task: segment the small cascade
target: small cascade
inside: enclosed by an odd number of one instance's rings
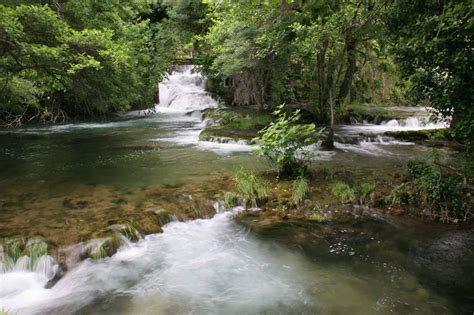
[[[28,290],[41,289],[46,287],[51,280],[55,278],[59,270],[59,266],[53,257],[47,254],[47,244],[41,240],[36,239],[32,239],[27,242],[20,240],[15,240],[0,246],[0,301],[4,298],[13,295],[18,295],[19,302],[23,298],[28,298]],[[22,297],[21,292],[27,295]]]
[[[411,130],[434,129],[445,128],[449,127],[449,124],[445,122],[435,122],[431,121],[429,115],[420,115],[408,117],[404,119],[394,119],[384,122],[380,124],[381,129],[385,129],[385,131],[396,130],[396,131]]]
[[[36,264],[34,271],[35,272],[39,274],[43,275],[49,280],[53,279],[56,275],[58,271],[58,266],[55,261],[53,257],[49,255],[44,255],[39,258]]]
[[[217,103],[209,94],[205,89],[206,83],[206,78],[194,70],[196,68],[192,65],[180,65],[175,67],[174,71],[164,80],[159,85],[159,103],[155,109],[159,112],[186,112],[199,111],[208,108],[213,108],[217,107]]]
[[[168,137],[160,138],[161,141],[173,142],[183,145],[194,145],[201,149],[210,150],[220,154],[227,154],[230,152],[248,152],[253,148],[244,141],[220,143],[208,141],[199,141],[199,135],[208,122],[206,121],[201,121],[201,111],[210,108],[217,108],[218,104],[205,89],[207,80],[204,76],[196,71],[194,65],[177,65],[174,69],[159,85],[159,103],[155,108],[156,112],[160,113],[166,123],[186,122],[190,124],[185,127],[181,125]]]

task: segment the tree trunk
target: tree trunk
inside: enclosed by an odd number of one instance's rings
[[[329,131],[327,137],[323,140],[321,145],[323,149],[328,150],[333,150],[334,148],[334,104],[332,92],[332,87],[330,87],[328,93],[329,98],[330,116],[330,124]]]
[[[345,74],[339,90],[339,94],[336,100],[337,105],[340,106],[349,93],[352,83],[353,77],[357,69],[356,62],[356,40],[350,35],[346,35],[347,53],[347,66]]]
[[[326,106],[325,91],[325,60],[326,48],[324,48],[318,53],[317,58],[318,82],[319,88],[319,115],[321,116],[325,111]]]

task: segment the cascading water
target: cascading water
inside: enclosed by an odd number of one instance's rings
[[[203,75],[196,71],[194,65],[178,65],[165,80],[159,84],[159,104],[155,107],[156,111],[165,119],[169,121],[185,120],[191,124],[185,128],[181,126],[166,138],[161,138],[160,141],[167,141],[185,145],[195,145],[200,148],[207,149],[220,153],[226,154],[230,152],[246,152],[252,150],[251,146],[241,142],[219,143],[199,140],[199,134],[205,126],[206,122],[201,122],[201,111],[210,108],[215,108],[219,105],[209,94],[205,89],[206,83],[206,79]]]
[[[351,268],[309,259],[300,252],[279,246],[271,242],[258,240],[245,229],[233,221],[233,216],[242,209],[237,208],[232,211],[218,213],[213,218],[182,222],[171,222],[163,227],[163,233],[149,235],[137,243],[123,246],[114,256],[97,261],[88,259],[70,270],[52,288],[45,288],[45,274],[39,270],[24,272],[10,272],[0,276],[0,309],[11,311],[17,314],[190,314],[258,314],[262,313],[297,314],[368,314],[376,311],[382,314],[392,313],[390,301],[395,295],[405,310],[422,309],[429,313],[439,313],[443,306],[432,302],[436,296],[419,295],[412,293],[420,286],[415,280],[410,282],[411,291],[399,290],[404,278],[411,276],[400,271],[396,271],[359,278]],[[350,257],[361,257],[360,263],[368,257],[340,241],[332,246],[331,252]],[[339,300],[344,296],[344,304]]]
[[[155,109],[159,112],[183,112],[200,111],[209,108],[217,108],[217,102],[205,91],[206,82],[206,78],[199,73],[193,70],[196,68],[192,65],[182,65],[177,67],[176,65],[174,71],[163,81],[159,85],[159,103]]]
[[[335,147],[343,151],[349,152],[354,152],[359,154],[379,156],[388,156],[394,154],[386,150],[386,146],[393,145],[411,145],[414,143],[396,141],[392,138],[382,135],[388,131],[410,131],[445,128],[449,127],[448,122],[434,122],[430,120],[430,115],[426,109],[414,108],[405,109],[395,108],[395,109],[404,111],[406,113],[411,113],[414,115],[401,119],[394,119],[385,121],[378,125],[365,123],[363,124],[345,125],[337,126],[336,131],[336,138],[339,140],[335,142]],[[380,147],[385,145],[385,148]]]
[[[240,310],[247,314],[280,309],[295,310],[305,310],[314,302],[307,296],[308,284],[297,270],[304,270],[302,257],[257,241],[232,221],[233,212],[219,213],[212,219],[168,223],[162,234],[150,235],[138,243],[122,247],[113,257],[97,262],[86,260],[70,271],[50,289],[44,288],[45,278],[43,272],[11,272],[0,276],[0,309],[12,310],[20,314],[78,312],[84,308],[100,301],[103,308],[110,308],[119,312],[126,310],[132,314],[157,313],[230,313]],[[128,303],[115,303],[117,299]]]

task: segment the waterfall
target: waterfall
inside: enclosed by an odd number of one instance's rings
[[[222,143],[199,140],[199,135],[207,123],[201,121],[201,111],[210,108],[217,108],[218,104],[205,89],[206,85],[206,77],[196,71],[195,66],[191,65],[177,65],[174,69],[159,85],[159,103],[155,108],[164,122],[173,124],[179,121],[181,122],[186,121],[188,125],[184,127],[181,125],[170,134],[159,140],[184,145],[192,145],[205,150],[210,150],[220,154],[228,154],[231,152],[246,152],[251,151],[253,147],[244,142],[234,142]]]
[[[209,94],[205,89],[206,83],[206,78],[195,70],[195,66],[191,65],[182,65],[180,66],[175,66],[175,69],[159,85],[159,103],[156,107],[157,112],[188,112],[210,108],[217,108],[217,103]]]

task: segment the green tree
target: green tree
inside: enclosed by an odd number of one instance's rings
[[[394,0],[388,12],[388,27],[397,57],[396,61],[401,65],[402,73],[413,83],[413,92],[419,101],[427,100],[434,109],[444,118],[450,120],[452,129],[456,137],[466,143],[471,150],[474,148],[474,84],[473,80],[474,60],[473,36],[474,32],[474,3],[468,0],[460,1],[442,1],[432,0],[420,1]]]
[[[0,122],[8,126],[18,126],[31,119],[54,120],[72,115],[94,115],[131,109],[147,107],[153,104],[156,96],[157,83],[172,64],[174,48],[181,44],[182,38],[177,35],[169,16],[165,16],[160,20],[151,21],[148,15],[152,15],[155,9],[153,2],[142,0],[124,1],[120,0],[108,1],[89,1],[70,0],[60,3],[56,1],[43,4],[44,1],[9,1],[0,7]]]
[[[204,63],[204,69],[210,78],[228,82],[233,90],[231,102],[237,105],[256,105],[260,109],[270,101],[276,104],[282,101],[286,92],[283,82],[285,81],[290,63],[289,59],[292,31],[289,27],[293,20],[296,13],[288,7],[286,1],[270,1],[266,2],[248,1],[220,1],[211,8],[210,15],[212,25],[207,33],[201,39],[201,49],[208,58]]]

